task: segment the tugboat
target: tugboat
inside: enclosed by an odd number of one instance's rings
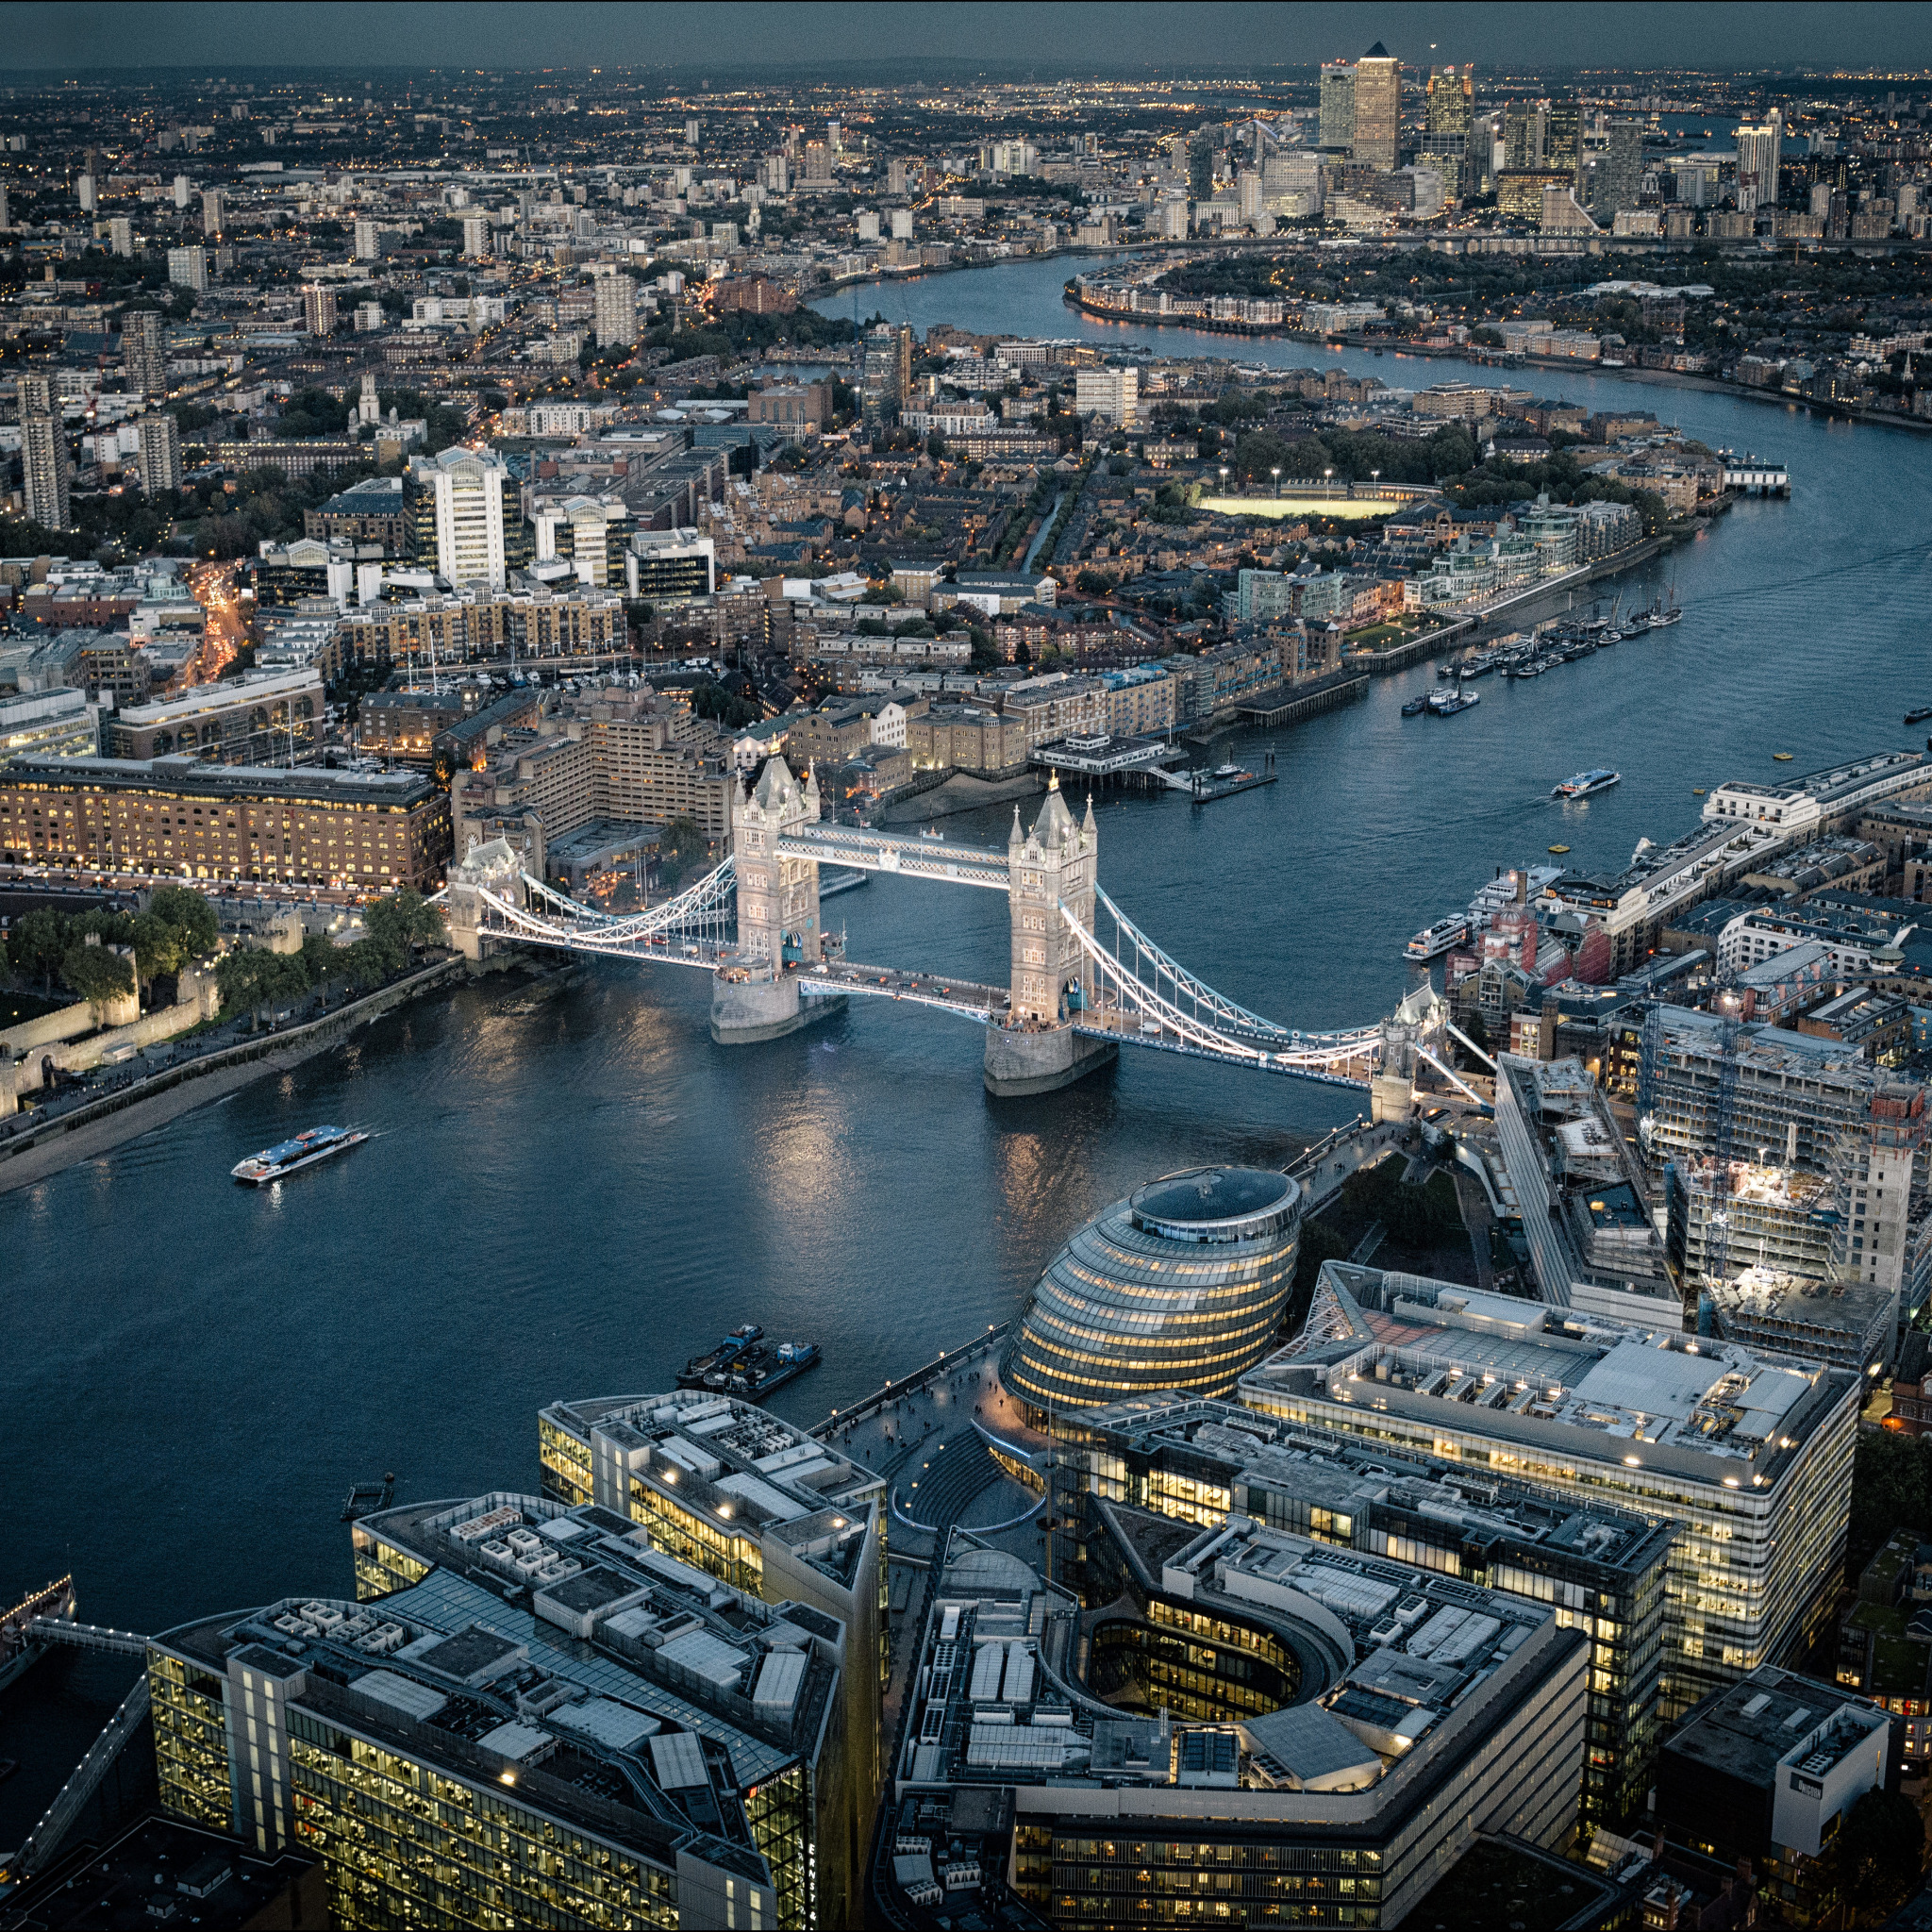
[[[370,1138],[368,1132],[324,1124],[313,1127],[291,1139],[265,1149],[242,1160],[230,1171],[236,1181],[259,1188],[358,1145]]]

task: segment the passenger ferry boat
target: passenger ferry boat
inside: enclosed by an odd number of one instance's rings
[[[1412,960],[1424,961],[1438,958],[1467,939],[1470,931],[1469,919],[1463,915],[1452,915],[1419,932],[1410,939],[1406,947],[1406,957]]]
[[[315,1126],[290,1140],[258,1152],[238,1163],[231,1171],[236,1181],[259,1188],[361,1143],[371,1137],[367,1132],[325,1124]]]
[[[1614,771],[1599,768],[1579,773],[1555,786],[1550,796],[1565,800],[1579,799],[1620,783],[1621,774]]]

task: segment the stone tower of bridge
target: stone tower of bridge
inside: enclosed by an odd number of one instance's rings
[[[817,861],[780,853],[779,840],[785,832],[821,820],[821,797],[813,771],[802,786],[781,756],[769,759],[750,800],[740,807],[734,821],[733,848],[737,882],[739,949],[747,961],[762,961],[775,971],[788,963],[817,965],[822,955]]]
[[[1023,834],[1017,806],[1008,848],[1011,943],[1010,990],[1012,1022],[1055,1024],[1062,1020],[1065,990],[1071,981],[1091,987],[1091,973],[1086,956],[1059,911],[1063,903],[1089,931],[1092,931],[1097,864],[1097,830],[1090,796],[1084,823],[1076,824],[1060,791],[1057,773],[1050,777],[1047,796],[1030,832]]]

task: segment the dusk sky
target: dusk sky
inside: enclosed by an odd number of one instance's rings
[[[1729,69],[1800,65],[1909,71],[1932,66],[1932,8],[1916,5],[1591,5],[1543,8],[1513,5],[641,5],[603,7],[313,4],[305,6],[36,4],[3,8],[12,68],[96,70],[142,66],[564,66],[714,63],[720,68],[936,58],[1079,69],[1169,66],[1187,73],[1355,56],[1378,38],[1407,63],[1472,59],[1486,66],[1641,67],[1657,61]]]

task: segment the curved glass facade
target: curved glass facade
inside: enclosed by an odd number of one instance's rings
[[[1274,1341],[1292,1282],[1299,1244],[1301,1191],[1297,1182],[1276,1171],[1209,1166],[1164,1176],[1111,1206],[1077,1230],[1044,1271],[1003,1367],[1005,1386],[1041,1423],[1050,1411],[1101,1405],[1153,1390],[1183,1390],[1206,1395],[1231,1395],[1239,1377],[1260,1361]]]

